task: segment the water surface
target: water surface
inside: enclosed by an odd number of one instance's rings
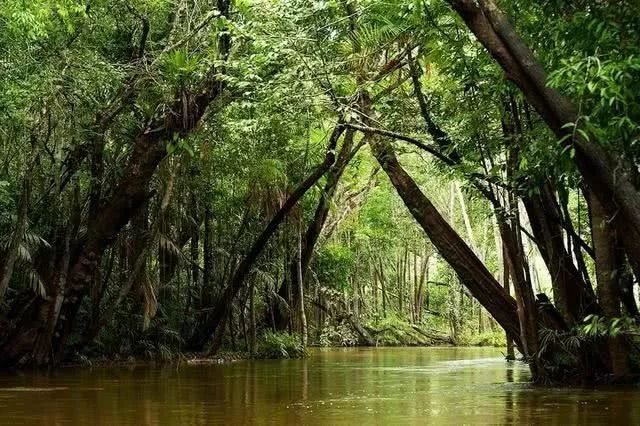
[[[385,424],[590,424],[640,424],[640,392],[637,388],[615,389],[561,389],[535,388],[527,385],[528,375],[526,367],[518,363],[506,363],[498,349],[472,348],[381,348],[377,349],[345,349],[315,350],[307,360],[277,360],[243,361],[219,365],[185,365],[178,367],[132,367],[77,369],[67,368],[51,373],[26,373],[0,376],[0,424],[15,425],[27,424],[46,425],[79,424],[103,425],[270,424],[351,424],[362,425]]]

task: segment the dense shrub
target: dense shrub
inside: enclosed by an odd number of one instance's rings
[[[306,351],[302,344],[300,336],[298,335],[281,332],[276,332],[268,331],[263,334],[259,340],[255,356],[258,358],[272,359],[289,358],[301,358],[306,355]]]
[[[358,343],[358,337],[348,325],[342,324],[334,325],[323,327],[318,342],[320,346],[356,346]]]

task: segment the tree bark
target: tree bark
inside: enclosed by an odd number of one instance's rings
[[[575,150],[575,163],[584,180],[601,204],[607,211],[620,235],[626,251],[633,263],[640,264],[640,197],[636,188],[632,182],[626,165],[615,159],[596,142],[583,137],[576,129],[580,127],[578,116],[575,107],[558,92],[546,85],[547,77],[542,67],[532,52],[519,36],[507,18],[492,0],[447,0],[478,39],[504,70],[506,77],[517,85],[530,103],[560,140]]]
[[[204,210],[204,235],[203,248],[204,264],[202,289],[200,297],[201,306],[210,306],[212,301],[213,285],[213,264],[214,266],[213,249],[212,220],[213,220],[211,208],[209,204],[206,204]]]
[[[370,142],[374,155],[384,170],[411,213],[424,230],[445,261],[449,263],[462,281],[472,294],[488,311],[506,331],[513,340],[521,347],[520,328],[515,300],[506,294],[503,289],[469,247],[452,228],[420,190],[412,179],[399,163],[392,148],[386,144],[373,138]]]
[[[587,288],[587,283],[583,280],[583,276],[574,264],[573,258],[564,245],[562,229],[555,218],[559,206],[549,183],[545,183],[541,189],[541,193],[536,195],[523,195],[522,199],[528,214],[530,224],[538,247],[552,279],[552,286],[554,291],[555,303],[570,325],[577,324],[586,314],[599,312],[598,304]]]
[[[9,318],[0,337],[0,366],[27,365],[45,365],[58,362],[62,356],[66,341],[83,298],[87,294],[100,258],[105,249],[112,244],[121,230],[149,197],[149,184],[159,164],[167,155],[166,144],[178,137],[186,137],[196,129],[209,104],[220,95],[224,85],[215,79],[215,73],[213,69],[204,79],[201,89],[186,102],[182,93],[166,115],[152,120],[136,138],[124,175],[114,189],[110,198],[103,203],[93,219],[89,220],[86,239],[73,250],[59,315],[54,319],[48,314],[54,301],[37,297],[29,299],[25,307],[13,309],[19,316]],[[34,348],[48,348],[35,354]],[[228,8],[219,10],[224,14],[228,13]],[[52,327],[54,333],[45,333]],[[224,57],[229,51],[221,50]]]
[[[502,245],[503,271],[503,283],[506,294],[510,294],[510,279],[509,264],[506,260],[506,255],[504,245]],[[515,360],[514,344],[511,338],[507,334],[506,339],[506,346],[507,352],[506,356],[507,360]]]
[[[597,294],[605,316],[609,319],[621,317],[621,306],[618,283],[623,271],[623,259],[621,259],[616,232],[610,225],[610,219],[600,202],[594,197],[591,203],[591,210],[593,227],[592,232],[593,244],[595,252],[595,259],[597,283]],[[608,347],[611,371],[616,378],[626,377],[630,373],[629,360],[629,349],[621,335],[614,337],[608,337],[609,341]]]

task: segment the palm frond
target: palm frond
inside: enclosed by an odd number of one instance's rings
[[[185,257],[180,247],[167,235],[163,233],[158,232],[157,236],[160,249],[165,252],[171,254],[175,257],[181,262],[185,260]]]
[[[43,237],[38,234],[28,230],[25,231],[23,241],[27,243],[29,247],[34,248],[45,248],[49,249],[51,246]]]
[[[280,311],[285,313],[289,315],[291,311],[290,307],[287,301],[283,298],[276,293],[278,292],[272,291],[271,294],[272,297],[275,301]]]
[[[141,288],[143,296],[144,305],[143,318],[143,330],[147,330],[149,327],[151,319],[157,314],[158,304],[155,292],[153,283],[146,273],[145,276],[141,283],[142,284]]]
[[[19,263],[24,264],[31,264],[32,262],[32,258],[31,253],[28,246],[23,243],[22,243],[18,245],[17,255],[17,259]]]
[[[25,278],[27,283],[34,293],[45,299],[46,296],[46,290],[44,284],[36,270],[30,268],[25,271]]]

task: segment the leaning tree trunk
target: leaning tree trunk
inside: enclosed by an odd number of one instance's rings
[[[618,162],[595,141],[585,138],[573,127],[578,125],[579,120],[574,106],[558,92],[546,85],[547,77],[544,70],[530,49],[519,36],[507,18],[492,0],[448,0],[449,4],[454,8],[478,39],[504,70],[506,76],[518,86],[529,102],[536,110],[559,139],[575,150],[575,163],[585,182],[607,211],[607,215],[613,218],[614,225],[619,232],[625,249],[634,264],[640,263],[640,196],[637,189],[633,184],[625,165]]]
[[[18,300],[21,305],[12,308],[13,315],[6,319],[0,338],[0,366],[29,365],[47,365],[58,362],[61,357],[81,303],[88,291],[100,258],[105,249],[112,244],[120,231],[138,211],[141,206],[149,197],[149,184],[159,164],[167,156],[166,143],[178,136],[184,138],[196,129],[208,106],[222,91],[223,85],[215,80],[215,74],[212,70],[204,80],[202,89],[187,104],[182,97],[170,108],[171,112],[150,122],[137,137],[124,175],[109,197],[87,225],[87,236],[83,243],[74,248],[68,268],[60,273],[66,277],[60,307],[55,306],[58,298],[42,298],[36,295]]]
[[[393,185],[411,213],[424,230],[445,261],[451,265],[461,280],[471,293],[499,323],[522,351],[522,343],[516,303],[514,299],[507,295],[501,286],[468,246],[440,214],[435,207],[424,195],[413,180],[399,163],[392,148],[388,145],[372,137],[370,144],[376,158],[390,179]]]
[[[255,241],[236,269],[223,293],[213,308],[203,314],[189,343],[189,347],[193,350],[202,350],[207,342],[213,337],[212,353],[217,351],[221,345],[225,327],[231,313],[232,302],[243,287],[245,281],[251,270],[254,263],[260,255],[271,237],[275,233],[290,211],[305,194],[329,169],[335,162],[335,149],[338,141],[345,127],[339,122],[334,129],[326,153],[324,161],[314,169],[312,173],[302,182],[297,186]]]
[[[298,262],[302,269],[302,279],[304,280],[312,258],[317,241],[324,227],[329,213],[330,205],[335,193],[342,175],[354,153],[353,146],[354,130],[348,129],[345,133],[344,140],[336,161],[327,174],[327,179],[316,208],[313,218],[308,227],[304,236],[302,251],[299,255],[294,256],[288,268],[290,272],[289,276],[284,278],[278,291],[278,295],[286,300],[290,291],[289,282],[294,289],[297,285],[297,276]],[[276,316],[276,325],[280,330],[284,330],[287,326],[288,320],[286,313],[274,306],[274,313]]]

